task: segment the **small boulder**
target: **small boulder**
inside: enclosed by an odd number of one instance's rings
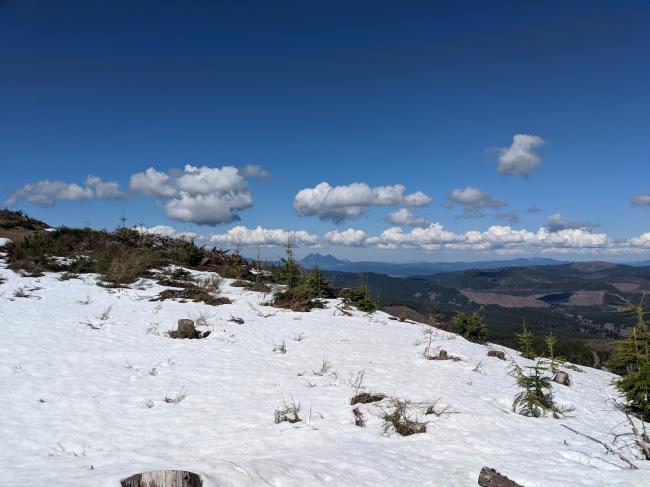
[[[482,487],[523,487],[522,485],[515,482],[511,480],[507,477],[501,474],[494,469],[486,467],[483,467],[480,472],[478,480],[478,485]]]
[[[438,360],[445,360],[449,359],[448,353],[446,350],[442,349],[439,352],[438,356]]]
[[[486,356],[495,357],[501,360],[505,360],[505,354],[503,351],[497,350],[489,350]]]
[[[561,371],[557,371],[559,372],[556,372],[552,379],[555,382],[562,385],[569,386],[571,385],[571,381],[568,373]]]

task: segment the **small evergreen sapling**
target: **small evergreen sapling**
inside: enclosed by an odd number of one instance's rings
[[[536,357],[533,347],[533,333],[528,330],[524,320],[523,325],[523,331],[519,334],[515,334],[519,345],[519,350],[523,358],[532,359]]]
[[[531,371],[527,375],[521,367],[514,362],[511,365],[511,374],[515,376],[520,390],[515,396],[513,401],[512,410],[519,414],[530,417],[540,417],[544,416],[550,412],[554,418],[558,418],[573,410],[573,408],[556,405],[553,398],[550,378],[544,374],[549,370],[544,366],[543,362],[540,358],[534,366],[525,367]]]
[[[546,353],[546,362],[552,372],[556,373],[566,360],[565,358],[560,356],[556,356],[555,351],[555,347],[557,343],[557,338],[552,333],[545,337]]]
[[[288,241],[286,248],[286,257],[282,258],[281,261],[282,265],[279,270],[279,279],[280,283],[285,284],[290,288],[297,287],[300,283],[302,275],[302,269],[300,265],[296,260],[293,253],[293,249],[290,243]]]

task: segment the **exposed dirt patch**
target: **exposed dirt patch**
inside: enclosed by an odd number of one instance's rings
[[[207,293],[202,292],[194,288],[190,287],[191,288],[179,289],[168,289],[161,292],[159,294],[156,298],[151,299],[151,301],[163,301],[167,299],[171,299],[190,300],[196,302],[203,302],[209,305],[218,306],[216,305],[230,304],[231,300],[226,297],[215,297]]]
[[[577,306],[594,306],[603,304],[606,291],[590,291],[583,290],[574,292],[569,299],[569,304]]]
[[[535,296],[518,296],[506,294],[496,293],[480,292],[468,290],[461,290],[460,292],[469,299],[477,304],[490,305],[496,305],[507,308],[546,308],[550,306],[549,304],[542,301]]]
[[[15,242],[22,240],[26,236],[44,232],[49,226],[45,223],[39,220],[34,219],[19,211],[0,210],[0,237],[8,238]]]
[[[251,291],[267,293],[271,291],[271,287],[266,284],[259,282],[253,282],[239,279],[234,281],[231,285],[233,287],[239,287],[244,288]]]
[[[633,292],[638,291],[641,285],[640,283],[628,282],[618,282],[614,283],[610,283],[612,285],[622,292]]]
[[[408,320],[427,324],[431,324],[429,318],[421,313],[407,306],[399,305],[393,305],[382,308],[382,312],[383,311],[392,316],[396,317],[401,320]]]

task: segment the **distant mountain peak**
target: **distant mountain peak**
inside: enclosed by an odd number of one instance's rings
[[[307,267],[318,266],[328,266],[326,267],[344,265],[350,262],[348,261],[339,259],[334,256],[330,254],[325,255],[317,253],[310,253],[300,260],[301,264]]]

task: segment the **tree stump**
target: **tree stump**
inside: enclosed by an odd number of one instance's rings
[[[482,487],[523,487],[523,486],[511,480],[505,476],[501,474],[494,469],[486,467],[483,467],[480,472],[478,480],[478,485]]]
[[[178,327],[178,332],[182,334],[193,335],[195,331],[195,328],[194,321],[189,319],[181,319],[177,321]]]
[[[160,470],[155,471],[140,473],[121,480],[121,487],[202,487],[202,481],[199,475],[191,472],[178,470]]]
[[[438,358],[440,360],[446,360],[449,358],[448,353],[446,350],[443,349],[439,351]]]
[[[170,337],[175,338],[186,339],[201,338],[200,334],[199,334],[195,328],[194,321],[189,319],[179,319],[177,323],[178,326],[177,329],[170,332]]]
[[[568,373],[561,371],[557,371],[559,372],[556,372],[552,379],[553,381],[562,385],[569,386],[571,385],[571,382]]]

